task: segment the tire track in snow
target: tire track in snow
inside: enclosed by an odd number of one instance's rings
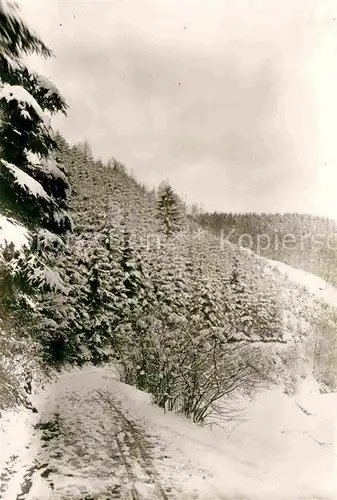
[[[154,445],[143,428],[124,413],[122,405],[117,395],[96,390],[92,392],[86,402],[91,404],[83,407],[83,414],[92,411],[92,404],[99,405],[102,409],[98,419],[93,418],[92,424],[86,432],[73,417],[72,411],[65,412],[63,396],[58,400],[53,408],[34,425],[32,430],[36,440],[34,454],[22,473],[16,494],[13,500],[24,500],[28,498],[40,499],[39,489],[42,479],[44,491],[41,495],[46,495],[48,489],[48,498],[63,500],[78,497],[76,493],[73,495],[68,488],[67,477],[71,478],[70,484],[85,476],[86,466],[95,467],[95,455],[88,455],[86,451],[92,432],[98,429],[102,436],[107,436],[102,441],[105,445],[105,450],[110,459],[108,467],[105,462],[105,472],[97,468],[97,475],[106,474],[107,480],[105,487],[98,494],[92,493],[87,488],[83,483],[81,499],[106,499],[155,500],[169,500],[169,496],[160,482],[159,473],[154,469],[152,451]],[[71,399],[71,407],[75,408],[75,416],[78,412],[76,406],[80,402],[76,397]],[[77,462],[68,473],[66,467],[73,459]],[[28,452],[33,453],[33,447],[31,442]],[[100,460],[96,465],[100,467]]]
[[[116,416],[121,426],[121,432],[118,434],[123,436],[123,443],[121,443],[120,438],[116,436],[117,443],[126,469],[132,485],[132,499],[137,500],[142,498],[134,485],[138,480],[137,475],[134,474],[130,458],[140,466],[146,478],[145,482],[154,486],[156,494],[156,499],[161,500],[169,500],[168,495],[159,480],[159,476],[154,467],[152,458],[148,450],[152,447],[146,436],[144,430],[134,422],[128,419],[125,415],[112,400],[112,398],[105,396],[102,392],[96,391],[109,407]],[[127,450],[125,454],[124,448]]]
[[[130,491],[132,499],[133,500],[139,500],[139,496],[137,490],[135,486],[136,479],[133,473],[131,464],[129,462],[123,446],[123,443],[119,438],[117,434],[115,437],[120,456],[121,459],[126,471],[128,479],[128,485],[126,486],[131,486],[131,491]]]

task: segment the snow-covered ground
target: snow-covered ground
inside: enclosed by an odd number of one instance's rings
[[[290,281],[306,288],[309,292],[318,297],[325,300],[328,303],[334,306],[337,306],[337,289],[321,278],[309,272],[304,271],[300,269],[292,267],[284,263],[277,261],[268,259],[264,259],[271,269],[276,268],[284,275],[288,277]]]
[[[253,402],[242,400],[247,408],[241,415],[241,423],[229,432],[219,428],[210,429],[198,427],[182,417],[165,413],[152,405],[148,395],[118,381],[112,365],[98,368],[89,367],[64,373],[57,382],[49,385],[34,401],[40,414],[18,413],[15,420],[10,412],[3,415],[1,445],[2,446],[3,500],[92,499],[240,499],[337,499],[335,478],[337,478],[335,440],[336,436],[337,394],[320,394],[313,380],[307,378],[296,398],[287,396],[278,389],[261,392]]]
[[[3,412],[1,418],[1,492],[3,500],[52,500],[71,499],[75,500],[140,499],[249,499],[272,500],[337,499],[337,393],[322,394],[309,371],[299,386],[295,396],[286,395],[280,387],[261,391],[251,400],[245,396],[231,401],[230,406],[241,409],[235,422],[222,423],[223,427],[202,428],[179,416],[164,413],[152,405],[148,395],[120,382],[114,366],[109,365],[98,368],[89,367],[67,371],[35,395],[32,402],[38,409],[37,415],[25,409]],[[276,267],[292,280],[333,305],[337,305],[337,290],[316,276],[275,261],[267,261],[270,269]]]

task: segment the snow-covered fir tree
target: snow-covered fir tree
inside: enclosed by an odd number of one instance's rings
[[[144,288],[142,266],[140,257],[132,246],[131,235],[126,227],[123,232],[123,239],[121,253],[121,266],[124,276],[124,285],[126,294],[131,304],[137,307],[137,303],[143,299],[144,295]]]
[[[165,235],[169,237],[181,230],[182,226],[182,222],[181,203],[178,196],[168,182],[163,182],[159,187],[158,191],[157,210],[157,216],[159,220],[160,225],[160,229]]]
[[[223,296],[225,316],[225,321],[228,325],[233,339],[269,341],[270,340],[282,340],[283,334],[282,322],[283,324],[281,301],[275,283],[266,277],[262,283],[259,275],[253,272],[253,268],[243,259],[238,250],[234,256],[232,271],[228,277],[224,280],[223,289]]]
[[[85,325],[86,335],[86,344],[92,354],[91,359],[96,362],[107,361],[113,352],[112,347],[116,342],[114,338],[114,329],[124,314],[128,312],[125,307],[127,298],[123,281],[123,274],[116,258],[116,248],[115,250],[108,231],[102,234],[91,255],[88,261],[88,291],[87,302],[88,320]]]
[[[48,79],[29,69],[23,61],[23,55],[34,54],[49,57],[53,54],[39,38],[23,22],[14,4],[2,1],[0,5],[0,175],[1,198],[0,203],[0,222],[3,241],[9,245],[18,242],[12,240],[5,228],[11,228],[15,231],[26,231],[26,251],[29,246],[34,252],[14,260],[7,255],[5,264],[21,283],[30,284],[40,287],[45,286],[54,287],[61,286],[58,275],[48,265],[48,250],[59,251],[63,244],[60,235],[71,229],[72,223],[67,211],[67,199],[70,192],[70,186],[61,166],[56,163],[53,153],[57,148],[50,122],[50,115],[59,112],[66,113],[66,105],[58,90]],[[19,256],[13,253],[10,257]]]
[[[189,312],[193,321],[197,323],[200,329],[207,327],[218,326],[222,326],[224,323],[224,316],[223,311],[224,307],[221,296],[220,290],[218,290],[215,283],[213,283],[211,277],[206,275],[201,260],[197,261],[193,260],[187,261],[187,268],[189,272],[190,287]]]

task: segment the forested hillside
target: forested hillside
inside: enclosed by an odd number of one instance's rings
[[[334,498],[334,419],[337,383],[337,289],[314,275],[294,268],[309,270],[336,285],[335,254],[335,222],[313,216],[237,214],[201,214],[184,204],[167,180],[151,190],[139,182],[120,161],[112,157],[107,163],[94,158],[89,141],[73,143],[51,127],[54,113],[67,114],[67,104],[55,84],[27,64],[27,56],[53,57],[52,52],[22,19],[15,3],[0,0],[0,456],[0,496],[5,500],[149,498],[280,498],[280,492],[288,498]]]
[[[335,387],[336,375],[334,371],[336,314],[331,306],[315,302],[307,292],[294,284],[254,253],[223,241],[191,220],[185,213],[185,208],[170,186],[164,183],[155,191],[149,192],[126,172],[126,168],[115,159],[106,164],[93,159],[88,144],[69,145],[61,135],[57,134],[58,151],[54,160],[73,186],[69,207],[75,230],[68,234],[63,252],[49,254],[49,263],[58,277],[57,286],[41,293],[30,290],[26,296],[26,306],[18,311],[8,312],[4,315],[16,323],[15,337],[34,342],[44,367],[60,367],[68,363],[82,364],[88,361],[98,363],[113,360],[119,364],[125,381],[151,393],[159,406],[181,412],[197,421],[202,420],[220,398],[239,390],[250,392],[260,386],[284,379],[289,391],[295,390],[299,367],[303,368],[316,352],[314,367],[317,376],[326,387]],[[326,359],[328,345],[330,359]]]
[[[93,160],[87,143],[71,146],[58,134],[59,151],[55,158],[59,166],[67,175],[73,188],[70,200],[70,209],[75,231],[68,235],[64,251],[53,257],[52,264],[61,279],[58,289],[30,295],[31,308],[25,308],[25,333],[41,347],[41,358],[46,366],[60,367],[66,363],[82,364],[88,361],[98,364],[112,359],[119,364],[125,381],[152,394],[156,403],[163,408],[175,410],[200,421],[212,410],[215,402],[239,389],[250,392],[263,385],[284,380],[289,391],[295,390],[297,378],[316,353],[314,369],[318,378],[326,387],[335,387],[336,375],[334,371],[336,314],[331,306],[314,301],[308,292],[295,285],[260,257],[235,245],[219,242],[218,238],[189,219],[182,203],[168,184],[162,184],[156,192],[149,192],[127,173],[125,167],[114,159],[107,164]],[[329,346],[329,361],[325,358]]]
[[[237,213],[199,213],[194,215],[194,219],[205,228],[209,229],[221,238],[227,238],[232,242],[248,248],[264,257],[280,261],[318,275],[336,287],[337,281],[336,261],[337,255],[337,222],[333,219],[306,214],[291,213],[279,214]]]
[[[67,107],[57,88],[44,77],[28,69],[21,60],[26,53],[51,56],[49,49],[25,28],[14,10],[0,11],[7,42],[1,55],[1,84],[0,88],[1,138],[0,177],[2,194],[0,207],[1,281],[1,405],[9,406],[30,392],[32,374],[49,372],[67,366],[112,361],[119,367],[124,381],[150,393],[157,405],[203,422],[219,400],[238,391],[250,393],[262,385],[284,382],[287,391],[295,391],[298,378],[312,370],[323,388],[336,388],[336,309],[332,306],[315,300],[308,291],[293,283],[261,257],[214,234],[187,215],[186,208],[167,181],[151,192],[133,178],[119,161],[113,159],[106,164],[93,158],[88,143],[71,145],[51,128],[50,115],[58,111],[65,113]],[[269,218],[247,215],[225,219],[228,228],[257,235],[268,226],[268,232],[302,231],[302,225],[293,217]],[[304,262],[319,262],[316,246],[312,251],[305,250]],[[308,217],[299,221],[317,222],[320,231],[325,221]],[[284,255],[284,260],[298,258],[296,252]],[[16,31],[24,33],[23,39],[17,39]],[[198,222],[207,223],[207,215]],[[327,220],[325,231],[332,228]]]

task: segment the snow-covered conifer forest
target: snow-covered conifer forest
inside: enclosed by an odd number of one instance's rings
[[[27,25],[13,3],[0,0],[0,399],[1,421],[0,460],[0,498],[8,500],[93,499],[328,499],[337,498],[335,449],[337,405],[337,319],[336,254],[321,247],[299,247],[290,251],[259,252],[239,245],[239,235],[250,232],[256,245],[258,234],[329,232],[336,227],[332,220],[295,214],[210,214],[186,205],[167,180],[152,190],[140,183],[117,158],[106,162],[95,158],[87,141],[74,144],[52,128],[54,114],[67,114],[67,104],[55,84],[28,66],[26,56],[54,57],[51,51]],[[219,238],[223,228],[229,233],[235,227],[235,240]]]

